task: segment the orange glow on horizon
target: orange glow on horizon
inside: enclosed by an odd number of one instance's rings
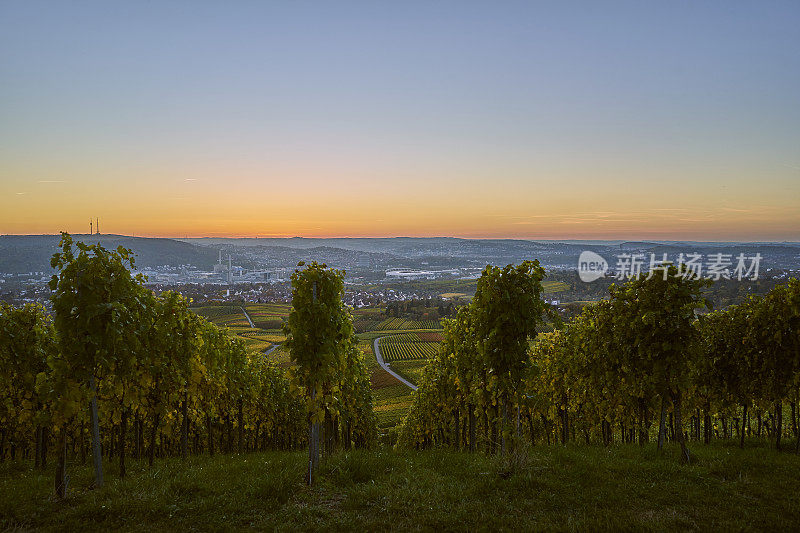
[[[89,218],[100,217],[101,232],[152,237],[418,237],[509,238],[534,239],[800,241],[800,182],[793,167],[774,167],[769,174],[755,167],[741,166],[717,176],[710,173],[711,164],[691,167],[664,164],[654,167],[635,161],[601,167],[594,164],[556,164],[534,171],[523,165],[504,165],[490,161],[471,163],[442,162],[397,169],[379,161],[338,161],[339,171],[326,170],[324,162],[273,169],[253,162],[228,168],[223,165],[150,165],[131,168],[96,162],[62,166],[13,160],[0,162],[0,234],[87,233]]]

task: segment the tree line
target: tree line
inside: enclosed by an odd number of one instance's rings
[[[0,308],[0,459],[32,459],[36,467],[46,468],[50,449],[56,461],[55,488],[59,497],[66,495],[66,462],[93,460],[96,486],[103,485],[103,461],[118,460],[120,477],[126,474],[126,457],[147,458],[151,466],[155,457],[221,452],[230,453],[267,449],[292,449],[307,443],[306,421],[316,416],[315,405],[309,401],[307,384],[299,374],[277,366],[261,354],[246,351],[243,342],[190,311],[185,297],[169,291],[156,296],[144,286],[144,277],[132,274],[135,260],[131,251],[122,247],[110,252],[98,244],[90,246],[74,241],[65,232],[50,265],[58,272],[51,280],[53,315],[48,317],[43,307],[30,304],[17,308],[3,304]],[[327,434],[332,446],[368,445],[375,433],[366,368],[351,339],[340,335],[333,340],[346,359],[328,374],[327,384],[339,394],[325,396],[324,410],[335,422]],[[286,326],[291,357],[297,364],[306,356],[296,340],[307,325],[293,322],[292,316]],[[292,284],[299,284],[310,273],[297,271]],[[340,281],[344,273],[320,269]],[[345,320],[350,311],[342,307]]]
[[[492,451],[505,446],[505,441],[611,443],[616,440],[645,444],[654,437],[660,450],[666,440],[679,443],[683,461],[692,460],[687,441],[737,437],[743,447],[747,436],[769,435],[780,449],[783,436],[793,435],[795,451],[800,447],[797,405],[800,386],[800,281],[793,279],[762,296],[750,296],[745,302],[722,311],[702,313],[711,306],[705,295],[711,281],[692,279],[680,265],[609,287],[608,298],[584,307],[581,314],[549,333],[536,333],[534,326],[542,320],[547,309],[521,297],[539,291],[542,273],[534,268],[521,275],[510,266],[503,270],[488,266],[480,279],[475,299],[452,320],[445,321],[444,338],[440,351],[424,371],[422,382],[400,431],[399,445],[419,447],[442,445]],[[782,422],[787,405],[790,421]]]
[[[457,306],[452,302],[446,302],[440,299],[435,299],[427,298],[425,299],[419,299],[389,302],[384,309],[384,315],[388,317],[394,317],[409,318],[421,320],[434,320],[454,316],[457,310]]]

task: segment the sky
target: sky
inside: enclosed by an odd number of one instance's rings
[[[0,1],[0,234],[88,233],[90,217],[100,217],[101,232],[143,236],[454,236],[472,238],[800,241],[800,1],[522,2],[318,1],[154,2]]]

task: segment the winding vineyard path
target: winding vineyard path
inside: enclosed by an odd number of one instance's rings
[[[251,328],[255,328],[256,327],[254,324],[254,323],[249,315],[243,306],[240,307],[240,308],[243,313],[248,321],[249,323]]]
[[[279,344],[272,344],[272,346],[262,352],[264,355],[268,355],[278,348],[279,346]]]
[[[249,323],[251,328],[256,328],[256,327],[250,316],[242,305],[240,308],[245,316]],[[280,344],[275,344],[273,343],[270,347],[262,352],[264,355],[268,355],[278,348]]]
[[[379,337],[374,340],[374,352],[378,363],[384,370],[403,383],[415,391],[419,388],[418,387],[395,372],[389,368],[389,366],[384,360],[381,354],[379,346],[379,342],[383,337]]]

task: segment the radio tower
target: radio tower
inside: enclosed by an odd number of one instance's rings
[[[90,231],[89,235],[92,235],[93,234],[93,230],[92,221],[90,217]]]
[[[98,235],[100,234],[99,229],[99,217],[97,217],[96,222],[96,232]]]

